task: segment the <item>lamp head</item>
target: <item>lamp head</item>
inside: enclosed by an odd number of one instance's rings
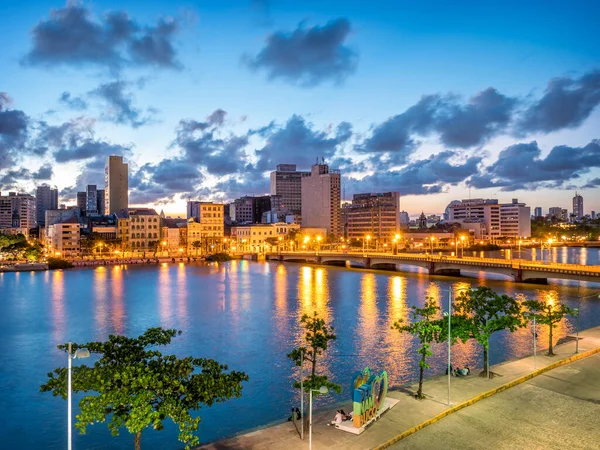
[[[89,349],[83,348],[75,351],[73,358],[88,358],[90,355]]]
[[[326,386],[322,386],[319,388],[319,392],[322,394],[327,394],[328,392],[328,388]]]

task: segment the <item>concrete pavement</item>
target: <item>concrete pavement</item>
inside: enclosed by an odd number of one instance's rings
[[[390,449],[430,449],[435,448],[466,449],[587,449],[600,448],[600,353],[552,370],[533,379],[461,410],[391,446]]]
[[[425,400],[416,400],[409,394],[417,389],[415,384],[400,390],[390,391],[389,396],[399,400],[398,404],[360,436],[350,434],[325,425],[333,416],[332,410],[320,411],[313,415],[313,448],[318,449],[370,449],[387,445],[400,434],[448,411],[447,398],[447,377],[440,376],[424,381]],[[473,375],[465,378],[451,378],[451,406],[477,398],[483,394],[534,372],[533,356],[492,366],[492,371],[501,375],[490,380]],[[204,450],[271,449],[308,449],[307,435],[302,442],[293,424],[287,422],[200,447]],[[550,411],[553,417],[561,418],[557,423],[566,422],[571,417],[590,429],[597,425],[598,410],[593,422],[588,411],[584,413],[573,413],[574,402],[591,402],[575,397],[565,400],[565,394],[553,392],[549,385],[554,382],[555,389],[576,389],[581,398],[585,388],[567,388],[568,382],[556,377],[558,368],[546,373],[546,388],[527,383],[524,393],[542,389],[557,398],[548,398],[545,406],[539,408],[539,414]],[[414,445],[422,448],[496,448],[481,441],[482,437],[474,438],[478,430],[486,437],[492,431],[485,428],[474,429],[471,436],[459,436],[454,445],[448,445],[445,437],[441,436],[434,446],[423,440]],[[562,360],[566,360],[574,355],[575,343],[571,341],[555,347],[556,356],[549,357],[538,354],[536,364],[538,370]],[[580,333],[579,353],[600,349],[600,326]],[[514,387],[504,392],[512,395],[502,404],[510,406],[504,414],[508,419],[511,415],[511,408],[526,412],[532,407],[527,394],[511,394]],[[590,399],[597,398],[599,389],[596,384],[589,384]],[[581,383],[589,375],[573,373],[571,381]],[[339,405],[333,405],[333,411],[341,406],[347,411],[351,410],[351,401]],[[492,414],[487,420],[488,426],[495,429],[496,417]],[[429,427],[435,427],[462,412],[457,412]],[[496,431],[502,436],[507,436],[508,430],[503,428]],[[408,438],[405,442],[425,432],[425,428]],[[575,366],[567,365],[559,369],[568,371]],[[401,441],[397,446],[414,447]],[[468,412],[480,403],[461,410]],[[532,428],[538,421],[531,421]],[[536,448],[522,446],[519,448]]]

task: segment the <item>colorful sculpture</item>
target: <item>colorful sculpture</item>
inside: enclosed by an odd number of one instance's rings
[[[386,398],[388,387],[388,379],[387,372],[383,371],[376,375],[372,374],[368,367],[361,372],[355,373],[352,380],[351,388],[353,403],[353,425],[358,428],[364,425],[376,415],[378,410],[383,407],[385,396]]]

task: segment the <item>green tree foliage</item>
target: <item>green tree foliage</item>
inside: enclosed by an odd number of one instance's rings
[[[555,304],[552,302],[544,302],[536,300],[527,300],[522,303],[527,309],[525,313],[527,318],[532,319],[535,317],[537,322],[544,325],[547,325],[549,329],[549,339],[548,356],[554,356],[553,349],[553,330],[560,321],[567,315],[574,315],[575,311],[562,303]]]
[[[327,326],[324,319],[319,318],[316,311],[312,317],[306,314],[301,317],[301,323],[305,331],[305,340],[307,345],[295,349],[287,355],[297,366],[301,366],[303,362],[308,361],[311,366],[308,376],[303,382],[304,389],[307,393],[311,389],[318,389],[322,386],[326,386],[340,394],[342,387],[328,380],[327,376],[317,374],[317,363],[319,358],[328,347],[329,341],[337,339],[334,333],[334,328]],[[296,382],[293,387],[300,388],[300,383]]]
[[[17,260],[27,259],[28,260],[39,260],[42,256],[43,249],[42,245],[38,242],[29,243],[27,239],[23,234],[7,235],[0,234],[0,259],[2,259],[2,255],[8,259]]]
[[[416,352],[421,356],[419,363],[419,383],[416,397],[420,399],[424,399],[423,390],[424,369],[429,369],[430,365],[427,362],[427,357],[432,355],[431,348],[431,342],[438,340],[442,330],[440,323],[436,318],[440,310],[433,298],[427,298],[423,308],[420,308],[415,306],[411,307],[412,311],[412,322],[406,325],[402,319],[393,324],[392,329],[395,329],[402,333],[406,332],[411,334],[419,339],[421,346]]]
[[[520,304],[513,298],[504,294],[500,295],[484,285],[477,288],[461,292],[455,302],[454,308],[458,318],[456,334],[463,339],[468,336],[473,338],[483,346],[483,370],[482,375],[487,373],[488,367],[489,338],[495,332],[508,329],[513,333],[517,328],[525,326],[526,321],[521,311]]]
[[[48,265],[48,269],[52,270],[59,269],[66,269],[74,267],[74,265],[69,261],[65,259],[54,257],[50,257],[47,259]]]
[[[142,335],[134,338],[110,335],[107,341],[73,345],[73,351],[79,348],[86,348],[99,358],[92,367],[78,365],[72,368],[72,384],[74,392],[94,393],[81,398],[76,426],[84,435],[89,425],[105,422],[113,435],[118,435],[121,428],[125,427],[134,437],[135,450],[141,449],[141,432],[148,427],[161,430],[166,419],[171,419],[179,428],[179,439],[188,448],[199,443],[198,437],[194,435],[201,417],[192,417],[190,412],[241,395],[243,381],[247,381],[248,377],[244,372],[228,371],[228,367],[210,359],[188,357],[180,359],[174,355],[163,355],[155,347],[168,345],[175,336],[182,333],[172,329],[150,328]],[[41,388],[42,393],[49,391],[58,396],[67,399],[67,368],[59,368],[48,374],[49,380]],[[69,346],[65,344],[57,347],[63,351]]]

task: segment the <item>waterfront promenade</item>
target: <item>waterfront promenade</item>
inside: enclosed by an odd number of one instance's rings
[[[588,430],[588,437],[580,436],[579,442],[568,448],[585,448],[591,433],[597,433],[595,421],[600,408],[600,381],[597,376],[600,359],[600,326],[580,332],[579,355],[575,355],[575,341],[570,340],[553,348],[556,356],[547,358],[541,350],[534,361],[533,356],[506,362],[492,366],[492,371],[501,375],[490,380],[477,376],[478,371],[465,378],[451,378],[451,406],[447,405],[447,376],[438,376],[427,380],[424,384],[425,400],[416,400],[409,394],[417,389],[415,385],[392,391],[387,395],[400,401],[394,408],[386,413],[365,432],[358,436],[325,425],[333,417],[335,409],[341,407],[347,411],[352,410],[350,401],[313,413],[313,448],[318,449],[382,449],[391,446],[395,448],[537,448],[510,442],[513,433],[503,427],[509,422],[513,411],[519,412],[532,428],[536,426],[532,417],[526,418],[532,400],[525,393],[531,391],[531,386],[541,385],[559,394],[565,393],[574,397],[585,395],[591,401],[580,400],[586,409],[575,412],[547,409],[547,420],[552,426],[552,435],[560,437],[562,430],[573,435],[574,429],[568,417],[578,421],[577,430]],[[308,448],[308,437],[301,441],[292,422],[286,422],[203,446],[201,450],[279,449]],[[509,441],[502,446],[485,444],[488,436],[477,432],[459,434],[475,411],[479,411],[479,430],[485,429],[488,434],[496,433]],[[554,405],[560,408],[572,407],[576,401],[536,392],[537,396],[545,401],[547,406]],[[444,427],[444,422],[450,420],[456,424],[454,446],[435,427]],[[431,441],[418,437],[421,432],[432,436]],[[598,352],[575,362],[571,360],[593,352]],[[565,441],[557,440],[556,444],[564,448]],[[568,385],[569,379],[581,387]],[[503,422],[494,420],[497,415],[503,418]],[[521,435],[521,443],[528,437]],[[544,371],[554,365],[559,367]],[[497,408],[490,408],[490,401]],[[403,439],[395,442],[404,433]],[[541,414],[538,406],[536,414]],[[563,420],[552,420],[559,417]]]

